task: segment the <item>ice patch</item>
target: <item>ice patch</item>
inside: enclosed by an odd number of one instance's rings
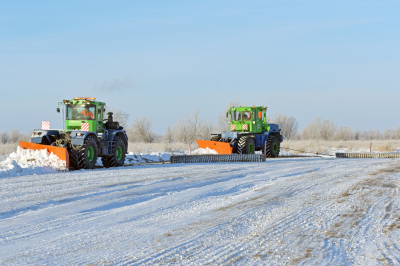
[[[207,147],[206,149],[200,148],[195,150],[190,154],[197,155],[213,154],[218,154],[218,152],[213,149],[211,149]]]
[[[59,170],[66,170],[66,162],[60,159],[52,153],[50,153],[46,150],[37,150],[23,149],[17,146],[17,151],[10,154],[5,160],[0,162],[0,177],[9,177],[26,175],[39,174],[55,173]]]

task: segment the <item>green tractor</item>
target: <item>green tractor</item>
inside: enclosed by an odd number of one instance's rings
[[[94,169],[98,158],[100,156],[104,167],[110,167],[123,166],[128,147],[128,138],[125,131],[117,122],[113,121],[113,113],[109,112],[107,119],[104,119],[105,108],[106,104],[103,102],[95,101],[95,98],[80,97],[82,98],[73,98],[73,100],[65,100],[59,103],[59,107],[62,106],[63,114],[63,129],[53,129],[47,128],[42,125],[42,130],[35,130],[31,139],[31,143],[24,142],[20,142],[20,147],[28,149],[46,149],[50,152],[52,152],[67,162],[67,168],[70,164],[74,169]],[[60,112],[60,108],[57,108],[57,112]]]
[[[279,126],[275,124],[268,124],[266,117],[266,107],[262,106],[258,107],[252,106],[254,107],[231,107],[229,111],[226,114],[227,119],[230,115],[230,132],[213,133],[210,141],[201,140],[197,140],[200,148],[208,148],[216,150],[220,154],[230,154],[234,153],[241,154],[253,154],[257,151],[266,151],[266,157],[278,157],[280,150],[280,143],[284,140],[280,132]]]

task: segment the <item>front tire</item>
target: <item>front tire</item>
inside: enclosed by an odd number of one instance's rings
[[[252,137],[244,136],[239,139],[238,145],[238,149],[237,149],[239,154],[254,154],[255,150],[255,143],[253,138]]]
[[[92,137],[88,137],[85,141],[84,145],[71,145],[68,151],[70,156],[70,164],[75,170],[84,169],[94,169],[97,162],[98,152],[97,144],[94,138]]]
[[[88,137],[85,142],[84,158],[85,164],[85,169],[94,169],[97,162],[98,152],[96,141],[91,137]]]

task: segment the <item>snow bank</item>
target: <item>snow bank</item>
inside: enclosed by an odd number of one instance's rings
[[[10,154],[4,161],[0,162],[0,177],[8,177],[25,175],[55,173],[59,170],[66,170],[66,162],[61,160],[55,155],[52,153],[50,153],[46,150],[35,150],[23,149],[17,146],[17,151]]]
[[[148,162],[146,163],[153,162],[158,162],[169,161],[171,156],[171,154],[167,153],[157,153],[153,152],[155,153],[145,154],[138,154],[130,153],[126,155],[125,163],[127,164],[132,163],[137,163]]]
[[[212,154],[218,154],[218,152],[213,149],[211,149],[207,147],[206,149],[200,148],[195,150],[190,154],[197,155]]]

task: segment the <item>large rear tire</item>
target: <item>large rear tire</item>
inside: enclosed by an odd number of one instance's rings
[[[255,150],[255,143],[253,137],[245,136],[244,136],[240,138],[238,142],[238,148],[237,150],[239,154],[254,154]]]
[[[279,140],[275,137],[272,137],[272,136],[267,139],[266,152],[266,157],[277,157],[279,156],[280,148],[280,144]]]
[[[115,143],[112,148],[112,155],[110,155],[102,157],[102,162],[104,167],[108,168],[110,167],[114,167],[123,166],[124,164],[126,153],[126,146],[124,142],[120,137],[116,137],[115,139]]]

